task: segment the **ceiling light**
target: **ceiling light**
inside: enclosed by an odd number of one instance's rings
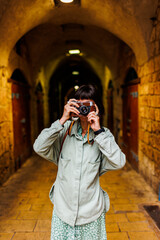
[[[78,90],[79,86],[77,85],[75,85],[74,88],[76,90]]]
[[[64,7],[65,4],[71,6],[75,5],[76,7],[76,5],[79,6],[81,5],[81,0],[53,0],[54,3],[56,7]]]
[[[80,50],[78,49],[72,49],[74,50],[69,50],[69,54],[80,54]]]
[[[75,0],[60,0],[61,2],[66,3],[70,3],[74,1]]]
[[[79,75],[79,72],[78,71],[74,71],[73,70],[72,75]]]

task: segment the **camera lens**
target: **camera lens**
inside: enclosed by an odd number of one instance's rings
[[[80,112],[80,114],[85,115],[87,115],[89,112],[89,108],[87,106],[83,105],[84,106],[81,106],[79,110]]]

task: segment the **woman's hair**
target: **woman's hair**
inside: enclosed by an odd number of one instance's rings
[[[94,101],[97,105],[99,109],[99,114],[101,117],[104,113],[104,108],[101,97],[98,90],[96,86],[90,84],[88,85],[84,85],[80,86],[76,92],[75,93],[75,99],[79,100],[82,99],[90,99]]]

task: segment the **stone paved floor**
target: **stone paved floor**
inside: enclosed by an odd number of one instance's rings
[[[0,240],[50,240],[50,231],[53,206],[49,198],[49,191],[56,176],[56,167],[50,162],[34,155],[12,176],[10,178],[0,189]],[[139,175],[127,165],[123,170],[108,173],[101,177],[101,187],[108,191],[111,201],[111,207],[106,216],[106,225],[108,240],[143,240],[156,240],[160,239],[159,231],[158,230],[153,222],[143,209],[142,204],[158,204],[158,197]]]

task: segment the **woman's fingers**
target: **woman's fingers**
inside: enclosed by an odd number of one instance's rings
[[[73,106],[79,107],[79,106],[76,102],[78,101],[75,99],[70,99],[67,103],[68,105]]]
[[[79,114],[79,112],[76,108],[71,106],[67,104],[65,107],[66,111],[70,114],[72,112],[73,112],[77,114]]]
[[[95,103],[96,111],[96,115],[100,114],[99,113],[99,110],[97,105]]]
[[[79,115],[80,112],[75,108],[73,107],[69,107],[69,112],[72,112],[78,115]]]
[[[99,118],[98,114],[94,111],[90,112],[88,115],[88,117],[93,116],[98,117]]]
[[[94,115],[95,116],[91,115],[89,116],[88,117],[88,121],[90,122],[98,120],[96,116]]]

